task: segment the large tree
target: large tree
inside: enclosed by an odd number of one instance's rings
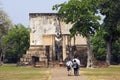
[[[10,61],[11,62],[17,62],[22,55],[25,54],[27,49],[28,49],[29,45],[29,29],[24,26],[20,24],[15,25],[13,28],[11,28],[7,35],[2,39],[4,40],[3,44],[5,47],[5,49],[7,45],[7,49],[3,54],[5,55],[5,59]]]
[[[92,44],[93,52],[96,59],[97,60],[101,61],[105,61],[106,59],[106,50],[107,52],[106,45],[107,47],[106,43],[106,39],[105,41],[104,37],[106,33],[103,27],[103,29],[99,28],[101,29],[97,30],[95,35],[91,37],[93,38],[91,40]],[[119,64],[120,62],[120,45],[119,47],[120,43],[120,37],[114,41],[112,41],[111,45],[112,43],[111,56],[111,64]]]
[[[0,8],[0,63],[1,65],[1,60],[3,55],[2,54],[2,48],[3,50],[1,43],[2,45],[3,40],[2,42],[2,39],[8,32],[12,25],[10,18],[8,16],[2,8]]]
[[[70,0],[67,2],[65,2],[61,4],[56,5],[52,8],[55,10],[58,10],[58,12],[61,16],[63,20],[67,23],[72,23],[73,25],[71,29],[70,30],[72,36],[74,36],[76,34],[80,34],[85,37],[86,37],[88,46],[87,45],[88,51],[88,56],[87,63],[87,67],[92,67],[94,56],[93,57],[90,41],[90,36],[94,34],[96,29],[99,27],[99,22],[97,21],[101,18],[97,15],[96,15],[98,12],[97,7],[98,5],[96,0]]]
[[[120,7],[119,9],[120,5],[120,0],[103,0],[100,5],[99,9],[101,14],[104,15],[105,15],[105,17],[103,27],[106,33],[104,34],[104,38],[106,42],[107,48],[106,63],[107,61],[108,65],[110,65],[111,59],[111,55],[112,43],[120,37]]]

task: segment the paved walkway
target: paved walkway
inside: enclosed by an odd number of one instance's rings
[[[52,80],[88,80],[88,78],[87,77],[82,75],[78,76],[75,76],[71,75],[73,76],[69,76],[68,77],[66,68],[60,67],[58,68],[53,68],[52,71]]]

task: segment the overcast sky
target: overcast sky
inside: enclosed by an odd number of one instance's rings
[[[52,13],[57,11],[53,11],[52,8],[53,5],[62,3],[66,1],[69,1],[67,0],[0,0],[1,1],[0,3],[3,5],[1,5],[3,9],[8,15],[14,24],[16,24],[20,23],[26,26],[29,26],[29,13]]]

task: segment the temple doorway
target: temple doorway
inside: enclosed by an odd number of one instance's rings
[[[63,53],[63,49],[61,48],[63,48],[61,44],[62,43],[59,43],[55,42],[55,61],[62,61],[63,59],[63,54],[62,56]]]
[[[32,56],[32,63],[35,64],[37,62],[39,62],[39,57],[35,56]]]

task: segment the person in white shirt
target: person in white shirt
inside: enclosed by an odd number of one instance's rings
[[[74,73],[77,76],[79,75],[79,70],[80,70],[80,60],[78,58],[75,58],[73,59],[73,63],[76,62],[78,65],[76,69],[74,69],[75,70]],[[74,65],[73,65],[74,66]],[[74,68],[74,67],[73,68]]]
[[[70,60],[66,62],[67,69],[68,73],[68,76],[71,76],[72,74],[72,61]]]
[[[77,58],[75,58],[74,57],[73,62],[75,59],[78,64],[80,67],[80,60]]]

